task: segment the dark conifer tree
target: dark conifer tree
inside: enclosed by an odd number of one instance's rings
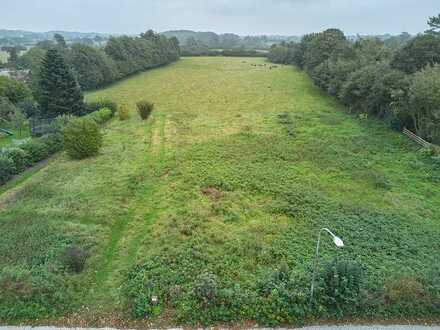
[[[67,65],[63,57],[57,49],[53,48],[48,50],[42,62],[38,91],[38,97],[44,117],[54,117],[65,114],[80,115],[84,109],[84,100],[82,92],[70,69]]]

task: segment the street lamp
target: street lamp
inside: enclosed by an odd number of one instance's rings
[[[316,251],[313,268],[310,297],[310,308],[312,305],[313,295],[314,291],[315,279],[319,257],[319,252],[321,236],[322,232],[326,232],[332,236],[334,244],[339,248],[345,247],[344,246],[344,244],[341,238],[338,237],[334,234],[327,228],[322,228],[319,232],[318,239],[316,247]]]

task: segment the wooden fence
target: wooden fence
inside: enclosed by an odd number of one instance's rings
[[[430,147],[435,148],[440,148],[440,147],[430,143],[431,142],[429,142],[418,136],[412,132],[405,128],[403,130],[403,134],[404,134],[408,137],[413,141],[423,147],[430,148]]]

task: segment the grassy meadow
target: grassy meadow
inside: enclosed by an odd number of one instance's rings
[[[204,57],[183,59],[174,64],[140,74],[88,95],[87,100],[111,99],[131,109],[131,118],[125,122],[115,119],[105,127],[104,147],[98,157],[74,162],[60,153],[48,165],[26,180],[0,195],[0,296],[0,320],[22,320],[49,319],[74,324],[120,324],[129,319],[152,319],[159,323],[211,324],[220,322],[254,320],[262,324],[296,323],[310,317],[307,313],[310,269],[319,228],[327,226],[344,240],[345,248],[336,250],[329,237],[323,236],[322,265],[336,257],[356,263],[362,271],[362,306],[351,300],[333,301],[317,298],[315,317],[339,317],[347,314],[364,318],[432,317],[440,303],[440,239],[440,178],[438,172],[405,137],[374,120],[357,118],[314,86],[304,73],[289,66],[274,66],[261,59]],[[87,250],[86,270],[76,275],[63,267],[63,253],[71,245]],[[147,122],[141,121],[135,110],[135,102],[145,98],[155,103],[155,111]],[[325,296],[325,283],[319,279],[318,296]],[[152,296],[158,296],[158,305],[150,304]]]
[[[0,50],[0,63],[6,63],[8,59],[8,53]]]

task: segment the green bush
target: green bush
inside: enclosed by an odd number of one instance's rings
[[[15,147],[11,147],[9,148],[4,148],[1,153],[0,155],[1,155],[12,160],[12,161],[14,165],[14,173],[12,174],[16,174],[20,173],[25,170],[26,167],[30,165],[28,157],[26,153],[22,149]]]
[[[137,110],[142,120],[147,120],[154,109],[154,104],[150,102],[144,100],[142,101],[141,101],[136,104],[137,108]]]
[[[103,138],[99,127],[94,120],[87,118],[79,118],[70,122],[64,130],[64,146],[67,153],[72,159],[83,159],[98,154],[103,142]]]
[[[115,115],[118,110],[118,106],[116,102],[107,99],[103,99],[98,101],[87,103],[86,109],[87,107],[87,113],[92,113],[100,110],[101,109],[106,108],[111,110],[113,116]]]
[[[204,272],[197,277],[194,286],[194,292],[195,296],[199,299],[202,304],[206,306],[212,304],[214,304],[216,299],[218,295],[218,281],[217,277],[213,274],[209,272]]]
[[[44,140],[36,139],[29,139],[24,143],[20,145],[20,147],[26,154],[27,155],[29,164],[34,164],[45,159],[51,154],[49,148],[48,150],[48,146],[44,143]]]
[[[112,110],[108,108],[103,108],[99,110],[98,113],[101,118],[102,122],[104,123],[108,121],[112,118],[114,114]]]
[[[107,108],[103,108],[98,111],[96,111],[88,115],[87,117],[90,118],[95,121],[98,125],[101,125],[108,121],[113,117],[113,113],[111,109]]]
[[[27,139],[27,140],[16,147],[11,147],[3,148],[0,153],[0,157],[2,157],[3,161],[2,165],[3,171],[0,172],[5,173],[2,177],[1,184],[5,183],[13,175],[23,172],[26,168],[31,166],[38,162],[47,158],[51,155],[61,150],[63,145],[63,138],[61,133],[46,134],[40,138]],[[12,161],[12,167],[8,164]],[[6,175],[6,172],[10,172],[10,175]]]
[[[45,135],[38,139],[38,141],[44,144],[47,156],[46,157],[50,156],[50,155],[62,150],[63,146],[63,136],[61,132],[56,132],[58,133],[54,133]]]
[[[281,264],[279,268],[268,273],[264,273],[259,276],[256,289],[259,295],[257,303],[258,312],[255,318],[260,322],[266,325],[274,326],[283,323],[294,323],[305,318],[308,312],[309,306],[309,297],[308,293],[309,285],[309,280],[305,273],[293,271],[285,264]]]
[[[0,155],[0,184],[3,184],[7,182],[12,176],[16,171],[14,164],[14,162],[9,158],[3,155]]]
[[[361,281],[361,268],[355,263],[351,261],[334,259],[333,261],[325,265],[323,277],[324,281],[324,302],[330,310],[333,310],[340,315],[344,312],[350,311],[360,304],[358,297],[360,293]]]

